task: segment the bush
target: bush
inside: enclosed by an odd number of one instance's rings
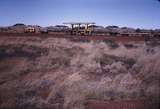
[[[119,46],[115,41],[107,39],[104,39],[103,42],[105,42],[111,49],[115,49],[119,47]]]
[[[138,47],[132,44],[124,44],[125,47],[129,49],[132,48],[136,48]]]

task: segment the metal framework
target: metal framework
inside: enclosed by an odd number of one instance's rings
[[[92,31],[91,27],[90,29],[89,26],[90,25],[96,24],[93,22],[66,22],[62,24],[71,25],[71,35],[91,35]]]

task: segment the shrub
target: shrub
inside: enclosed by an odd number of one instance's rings
[[[105,42],[111,49],[115,49],[119,47],[119,46],[115,41],[107,39],[104,39],[103,42]]]

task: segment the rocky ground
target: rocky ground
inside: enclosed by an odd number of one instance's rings
[[[116,43],[109,41],[75,41],[67,39],[49,38],[31,38],[24,37],[20,38],[8,37],[4,37],[0,39],[0,108],[46,108],[59,109],[82,109],[86,107],[87,102],[92,100],[101,101],[134,100],[146,100],[158,104],[160,100],[160,44],[156,42],[140,42]]]

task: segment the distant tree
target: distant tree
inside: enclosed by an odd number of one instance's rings
[[[139,33],[140,31],[141,33],[141,29],[137,28],[135,31]]]
[[[127,27],[123,27],[120,29],[127,29]]]
[[[54,27],[62,27],[67,28],[69,26],[61,25],[57,25]]]
[[[25,24],[21,23],[17,23],[17,24],[12,25],[14,26],[25,26]]]
[[[112,26],[108,26],[105,28],[120,28],[117,26],[113,25]]]
[[[154,30],[150,30],[150,33],[153,34],[154,34]]]
[[[93,28],[97,28],[99,26],[95,25],[91,25],[88,27]]]

